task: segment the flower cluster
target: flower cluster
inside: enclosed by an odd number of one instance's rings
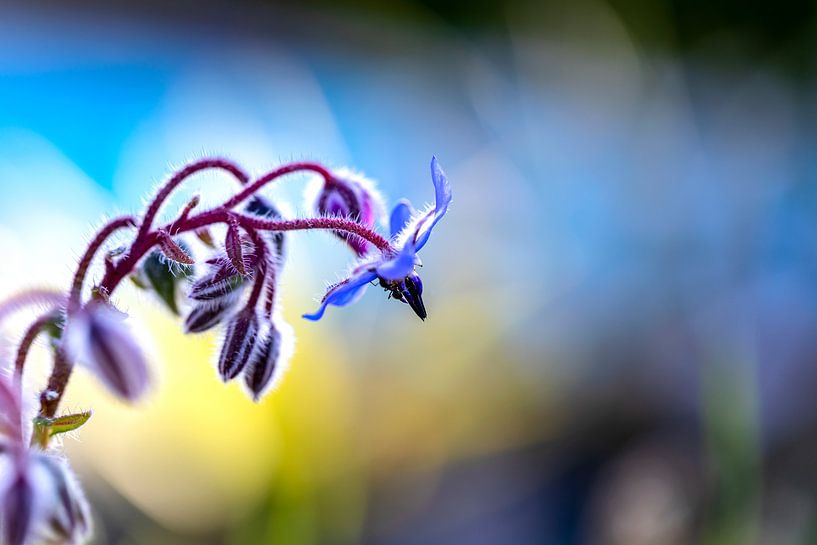
[[[287,164],[253,180],[238,166],[223,159],[205,159],[182,168],[162,186],[141,217],[124,216],[110,221],[99,230],[82,256],[68,294],[29,291],[0,304],[0,319],[26,305],[48,305],[48,311],[30,325],[20,342],[13,368],[13,381],[0,380],[0,511],[4,544],[15,545],[38,542],[81,543],[90,533],[88,510],[77,483],[64,460],[55,453],[52,436],[77,429],[89,419],[90,412],[56,415],[75,363],[84,365],[113,393],[125,401],[137,400],[149,389],[151,376],[145,355],[128,324],[127,316],[115,307],[114,292],[125,279],[154,294],[174,315],[183,316],[185,333],[197,334],[220,328],[223,335],[216,371],[224,382],[240,378],[252,400],[258,401],[276,382],[292,353],[292,331],[280,315],[279,282],[286,259],[287,231],[325,230],[344,241],[356,258],[349,277],[329,287],[316,311],[303,317],[319,321],[329,306],[346,306],[358,300],[369,284],[378,283],[394,299],[408,305],[423,321],[427,317],[421,280],[417,273],[418,254],[451,203],[451,190],[445,175],[433,157],[430,170],[435,191],[435,204],[417,212],[407,201],[399,201],[390,213],[388,237],[377,233],[376,226],[385,215],[383,201],[372,182],[347,170],[331,171],[313,162]],[[193,197],[170,223],[154,226],[157,215],[170,194],[191,175],[206,169],[224,170],[238,182],[241,188],[223,204],[197,213],[200,197]],[[263,187],[291,172],[308,171],[320,176],[308,202],[313,216],[286,220],[275,205],[259,193]],[[33,419],[24,417],[26,397],[22,379],[27,354],[37,335],[48,335],[53,354],[53,370],[39,397],[39,410]],[[99,254],[104,256],[104,274],[86,295],[84,279]],[[127,229],[136,230],[129,246],[105,251],[112,234]]]

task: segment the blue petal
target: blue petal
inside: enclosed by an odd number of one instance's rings
[[[390,236],[394,237],[396,235],[405,227],[413,213],[412,207],[408,201],[403,199],[396,204],[392,210],[390,218]]]
[[[445,174],[440,167],[435,155],[431,162],[431,168],[432,180],[435,187],[435,207],[421,220],[417,223],[417,230],[414,235],[414,247],[418,251],[425,245],[433,228],[437,223],[446,213],[452,198],[452,194],[450,185]]]
[[[397,255],[379,265],[376,269],[378,276],[386,280],[394,281],[401,280],[408,276],[414,269],[416,252],[412,241],[408,240]]]
[[[320,307],[317,311],[312,314],[304,314],[303,318],[314,321],[319,320],[323,315],[328,305],[341,306],[345,306],[356,301],[358,297],[362,294],[369,282],[376,279],[377,275],[372,272],[365,271],[355,276],[354,276],[336,285],[330,289],[324,297]]]

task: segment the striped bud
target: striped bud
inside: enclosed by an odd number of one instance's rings
[[[93,301],[68,319],[64,338],[66,352],[72,360],[81,362],[88,366],[113,393],[129,401],[134,401],[143,395],[149,386],[149,377],[147,365],[144,355],[124,320],[123,314],[104,303]]]
[[[254,401],[258,402],[268,388],[275,382],[275,378],[280,372],[282,365],[278,365],[282,352],[282,334],[276,327],[273,321],[258,342],[258,349],[253,352],[244,374],[245,383]]]
[[[245,368],[255,348],[259,329],[259,321],[254,308],[245,308],[240,312],[228,323],[218,363],[218,371],[221,377],[225,382],[233,379]]]
[[[235,309],[238,300],[238,296],[227,296],[204,303],[201,303],[194,306],[187,316],[184,325],[186,333],[201,333],[209,330],[221,323],[230,316]]]
[[[29,464],[25,461],[21,463],[16,462],[7,487],[3,493],[2,500],[3,543],[7,545],[23,545],[31,534],[35,524],[36,496],[34,477],[29,470]]]
[[[53,536],[54,541],[61,543],[84,543],[89,536],[91,529],[91,524],[88,506],[78,482],[68,467],[66,462],[53,456],[42,455],[36,457],[36,462],[43,467],[50,478],[53,492],[49,508],[45,515],[45,520],[47,524],[45,531]]]
[[[210,301],[222,298],[238,291],[244,286],[244,278],[233,271],[231,266],[221,268],[195,281],[192,286],[188,295],[191,299],[198,301]]]

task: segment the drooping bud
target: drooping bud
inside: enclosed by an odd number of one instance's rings
[[[244,284],[244,277],[237,273],[231,263],[227,262],[219,266],[215,267],[212,272],[195,281],[192,286],[188,295],[192,299],[199,301],[210,301],[224,297],[240,290]],[[253,266],[255,262],[251,262]]]
[[[28,471],[28,463],[14,463],[14,469],[7,487],[2,496],[2,516],[4,543],[8,545],[23,545],[30,535],[35,521],[35,492],[32,477]]]
[[[153,252],[141,264],[138,275],[131,277],[138,280],[137,285],[142,285],[151,288],[173,314],[179,315],[177,296],[181,284],[189,278],[194,273],[192,265],[186,264],[180,264],[172,266],[174,262],[169,260],[161,252]],[[189,253],[184,246],[180,244],[180,248],[184,253]]]
[[[333,178],[325,181],[314,199],[313,208],[321,215],[349,217],[370,228],[384,215],[383,201],[373,182],[364,177],[342,169]],[[359,237],[346,232],[335,232],[343,240],[361,257],[368,251],[368,243]]]
[[[226,330],[222,348],[218,362],[218,371],[221,377],[225,382],[233,379],[245,368],[255,347],[259,330],[259,321],[254,308],[249,307],[242,310],[229,322]]]
[[[66,352],[71,359],[86,364],[112,392],[129,401],[136,400],[144,394],[149,384],[149,373],[144,355],[124,320],[125,315],[105,303],[93,301],[68,319],[64,339]]]
[[[227,296],[217,299],[196,305],[189,313],[185,321],[184,327],[186,333],[201,333],[209,330],[218,325],[231,315],[237,304],[238,300],[238,296]]]
[[[78,482],[68,467],[65,461],[49,455],[41,455],[36,458],[37,462],[45,469],[51,480],[54,492],[46,518],[47,524],[43,531],[53,535],[55,540],[61,543],[83,543],[89,536],[91,529],[91,523],[87,504]]]
[[[17,545],[40,543],[82,544],[89,537],[91,524],[87,505],[80,487],[65,461],[50,454],[42,453],[19,445],[16,449],[4,452],[0,460],[0,513],[2,517],[2,543]]]
[[[275,384],[286,366],[291,350],[291,331],[288,325],[283,323],[279,325],[275,321],[271,321],[266,330],[259,338],[257,348],[252,355],[244,373],[245,383],[254,401],[259,401],[264,394]]]

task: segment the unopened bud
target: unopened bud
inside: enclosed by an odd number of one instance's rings
[[[346,171],[339,171],[333,178],[324,182],[314,201],[314,208],[320,215],[349,217],[371,229],[384,213],[383,201],[373,182],[359,175]],[[357,236],[343,232],[335,232],[343,240],[359,255],[364,255],[368,249],[367,242]]]
[[[3,493],[2,502],[2,509],[4,544],[9,545],[23,545],[30,535],[34,525],[35,505],[35,492],[32,477],[25,467],[16,467],[12,475],[8,487]]]
[[[197,280],[192,285],[188,295],[192,299],[199,301],[209,301],[221,298],[236,292],[240,290],[244,284],[244,278],[235,271],[231,264],[227,263],[217,268],[212,272]]]
[[[68,467],[65,461],[49,455],[39,455],[36,459],[50,477],[54,493],[47,516],[47,531],[52,534],[61,543],[84,543],[90,533],[91,526],[87,503],[76,479]]]
[[[65,334],[65,347],[69,357],[88,366],[109,389],[124,399],[131,401],[138,399],[148,389],[149,379],[147,364],[143,353],[125,322],[122,313],[101,302],[92,302],[77,313],[69,318]]]
[[[218,325],[231,315],[238,301],[238,297],[228,297],[230,296],[199,304],[193,307],[186,318],[184,326],[187,333],[201,333],[209,330]]]
[[[255,310],[251,308],[246,308],[240,312],[229,322],[226,330],[222,348],[218,362],[218,370],[220,375],[225,382],[233,379],[245,368],[255,347],[259,328],[259,322]]]
[[[272,321],[258,341],[258,346],[251,357],[244,374],[245,383],[253,399],[257,402],[274,383],[285,367],[286,348],[284,344],[290,340],[286,336],[289,332],[287,327],[283,333]]]

